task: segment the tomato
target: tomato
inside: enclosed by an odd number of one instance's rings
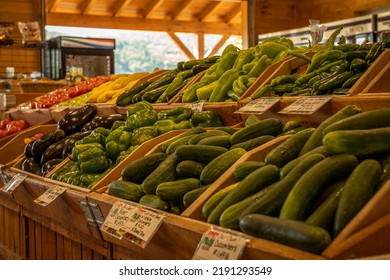
[[[0,122],[0,125],[5,128],[7,124],[11,122],[11,120],[7,118],[6,118],[4,119]]]
[[[7,130],[0,130],[0,138],[6,137],[8,135],[6,131]]]
[[[7,131],[8,135],[16,133],[22,130],[22,129],[17,123],[11,122],[8,125],[7,123],[6,129],[6,133]]]

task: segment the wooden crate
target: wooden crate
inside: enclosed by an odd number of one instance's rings
[[[72,106],[57,108],[52,108],[50,109],[50,113],[54,122],[57,122],[63,118],[68,112],[76,110],[83,106],[83,105],[79,106]],[[114,104],[98,103],[93,104],[96,105],[97,109],[97,114],[98,116],[114,114],[117,113],[117,108]]]
[[[26,108],[16,107],[11,109],[7,111],[6,110],[6,114],[9,118],[14,119],[24,119],[28,121],[30,125],[38,125],[44,123],[48,123],[53,122],[52,115],[51,117],[50,109],[32,109]]]

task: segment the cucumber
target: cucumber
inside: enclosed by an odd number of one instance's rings
[[[231,135],[230,134],[228,135],[213,136],[209,137],[203,139],[198,142],[198,145],[205,145],[218,146],[223,147],[229,149],[231,146],[230,141]]]
[[[323,154],[324,156],[328,156],[325,146],[322,145],[292,160],[287,163],[281,168],[280,177],[283,178],[295,167],[298,163],[299,162],[306,157],[312,154],[317,153]]]
[[[149,207],[169,212],[171,207],[170,208],[170,204],[166,201],[161,199],[161,198],[154,194],[144,194],[140,199],[138,203]]]
[[[200,175],[205,166],[205,164],[189,160],[185,160],[180,162],[176,165],[176,173],[178,177],[183,179],[190,178],[200,178]]]
[[[269,215],[278,215],[281,208],[285,200],[289,193],[296,183],[309,169],[317,164],[326,158],[321,154],[312,154],[306,158],[301,160],[292,170],[287,176],[271,185],[270,190],[262,197],[248,206],[242,213],[240,217],[242,217],[248,214],[255,213]]]
[[[383,186],[390,178],[390,155],[387,155],[384,159],[381,164],[382,166],[382,174],[380,182],[380,186]]]
[[[207,219],[210,214],[212,211],[225,196],[231,191],[238,186],[239,182],[237,182],[222,189],[218,191],[208,198],[204,204],[202,208],[202,213],[203,217]]]
[[[269,135],[276,136],[280,134],[283,130],[283,126],[282,122],[278,119],[274,118],[268,118],[240,129],[234,133],[231,137],[231,146],[263,135]]]
[[[347,153],[359,156],[369,155],[377,153],[390,152],[390,127],[384,127],[382,128],[376,128],[356,130],[343,130],[333,131],[326,134],[323,139],[323,145],[325,146],[328,153],[331,154]]]
[[[297,133],[292,135],[281,143],[276,147],[269,152],[265,157],[265,164],[274,164],[280,168],[290,161],[298,156],[303,146],[309,137],[311,136],[315,129],[313,128],[307,128]]]
[[[186,179],[182,179],[174,181],[169,181],[161,183],[157,186],[156,191],[156,195],[160,197],[161,199],[166,200],[182,200],[184,195],[188,192],[192,190],[197,189],[201,187],[201,183],[199,179],[192,178],[188,178]]]
[[[330,233],[333,233],[333,227],[335,215],[340,197],[343,190],[346,182],[346,178],[343,178],[335,183],[336,187],[333,191],[311,214],[306,220],[306,223],[322,227]]]
[[[250,114],[246,119],[244,124],[245,126],[249,126],[253,124],[257,123],[262,120],[261,119],[260,116],[252,114]]]
[[[320,227],[308,224],[302,221],[288,220],[276,217],[272,217],[260,214],[249,214],[240,219],[240,228],[243,232],[253,236],[276,242],[309,252],[316,253],[320,253],[330,244],[331,240],[330,234],[327,231]]]
[[[230,147],[230,149],[238,148],[242,148],[246,150],[247,151],[249,151],[266,143],[274,139],[275,139],[275,137],[271,135],[261,135],[263,136],[256,137],[252,139],[239,143],[236,144]]]
[[[148,194],[155,194],[157,186],[161,183],[169,181],[173,181],[176,180],[176,174],[175,170],[177,161],[175,154],[172,154],[165,158],[158,166],[158,167],[147,176],[142,183],[142,187],[145,193]]]
[[[208,217],[207,222],[209,223],[218,225],[222,212],[228,207],[250,196],[264,188],[268,186],[279,179],[279,169],[277,166],[269,164],[259,168],[253,172],[240,182],[237,187],[232,190],[227,196],[223,198],[219,204],[215,207]]]
[[[163,152],[164,152],[165,154],[166,150],[171,143],[178,139],[178,137],[184,137],[190,135],[194,135],[206,132],[206,129],[202,127],[194,127],[182,133],[176,137],[170,139],[164,142],[163,142],[161,147]]]
[[[390,108],[382,108],[374,110],[362,112],[358,114],[345,118],[334,123],[325,128],[323,132],[324,137],[328,133],[333,131],[342,130],[356,130],[386,127],[390,127]]]
[[[201,163],[207,164],[217,157],[228,151],[229,150],[223,147],[222,147],[206,145],[188,145],[180,146],[175,150],[175,154],[177,158],[178,162],[180,162],[186,160],[190,160],[195,161]]]
[[[109,184],[108,189],[108,193],[113,196],[121,198],[132,201],[138,202],[139,200],[144,194],[142,187],[138,184],[131,182],[119,180],[117,181],[113,181]]]
[[[183,204],[185,208],[186,208],[194,202],[209,186],[208,184],[207,186],[203,186],[199,188],[192,190],[188,191],[183,197]]]
[[[254,171],[261,167],[265,165],[265,163],[264,162],[256,161],[247,161],[239,163],[236,167],[233,173],[234,178],[238,181],[241,181],[247,176]]]
[[[188,142],[188,144],[194,144],[192,145],[199,144],[197,143],[203,139],[214,136],[232,135],[224,131],[217,129],[213,129],[215,130],[206,131],[197,135],[194,135]]]
[[[222,213],[219,220],[219,225],[226,228],[233,229],[239,229],[239,219],[243,211],[250,205],[254,202],[259,199],[263,196],[272,188],[273,184],[271,184],[258,192],[232,205],[226,208]]]
[[[237,148],[228,151],[215,158],[205,166],[201,173],[200,178],[202,185],[207,185],[212,183],[220,177],[224,173],[242,156],[247,152],[243,149]]]
[[[219,130],[229,133],[230,135],[234,134],[237,130],[237,129],[232,127],[226,126],[222,126],[220,127],[215,127],[214,130]]]
[[[144,179],[167,157],[164,153],[153,153],[145,156],[136,160],[135,160],[124,167],[121,172],[122,179],[125,181],[130,181],[136,183],[141,184]]]
[[[187,136],[180,137],[171,143],[170,144],[167,148],[165,152],[168,155],[173,154],[178,147],[180,146],[187,145],[189,140],[190,139],[194,136],[190,135],[187,135]]]
[[[322,145],[323,132],[325,128],[334,123],[338,121],[357,114],[361,112],[360,108],[359,108],[355,105],[348,105],[343,108],[322,122],[320,124],[315,130],[310,137],[306,142],[302,148],[300,152],[300,156],[312,150],[317,147]]]
[[[366,159],[359,163],[348,178],[338,204],[334,222],[334,236],[337,236],[341,231],[369,200],[373,195],[380,182],[382,171],[381,165],[378,161],[371,159]]]
[[[339,179],[351,173],[358,163],[358,159],[354,156],[349,154],[342,154],[338,155],[334,155],[326,158],[307,171],[296,183],[288,195],[283,205],[279,216],[284,219],[305,220],[310,213],[309,212],[315,201],[326,186]]]

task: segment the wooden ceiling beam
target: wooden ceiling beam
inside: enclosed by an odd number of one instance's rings
[[[195,0],[182,0],[181,2],[170,15],[172,20],[173,20],[177,19],[182,12]]]
[[[115,17],[120,16],[121,13],[123,9],[129,5],[133,0],[119,0],[121,1],[117,1],[117,3],[113,6],[112,11],[112,15]]]
[[[50,12],[55,11],[55,10],[57,7],[60,1],[61,0],[48,0],[47,3],[46,10]]]
[[[195,59],[195,57],[192,52],[191,52],[174,32],[166,32],[173,41],[179,48],[188,59],[191,60]]]
[[[202,21],[218,7],[221,3],[220,1],[214,1],[212,2],[211,2],[201,11],[200,12],[197,16],[198,20],[201,21]]]
[[[132,18],[105,16],[99,16],[85,15],[81,16],[76,14],[48,13],[46,16],[46,24],[58,26],[70,26],[98,28],[106,28],[132,30],[152,31],[193,33],[218,34],[241,35],[242,29],[241,25],[237,24],[218,22],[205,22],[183,21],[150,19]]]
[[[230,35],[228,34],[224,34],[222,37],[213,48],[210,52],[207,53],[207,57],[211,57],[215,55],[218,51],[225,43],[230,37]]]
[[[164,0],[152,0],[149,4],[144,11],[143,16],[145,18],[149,18],[151,14],[163,4]]]
[[[84,1],[83,1],[80,8],[81,14],[86,15],[84,14],[88,14],[88,13],[91,9],[93,5],[96,0],[86,0]]]
[[[224,16],[224,21],[227,23],[231,22],[234,18],[240,14],[241,14],[241,6],[240,4],[236,7],[235,7],[228,13]]]

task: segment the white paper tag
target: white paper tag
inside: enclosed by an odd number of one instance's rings
[[[127,208],[127,204],[126,203],[117,201],[112,207],[109,213],[100,229],[105,232],[119,239],[123,238],[122,237],[118,232],[120,230],[124,223],[127,218],[128,220],[127,213],[128,209]]]
[[[235,113],[244,114],[262,114],[268,110],[280,101],[281,97],[263,97],[258,99],[257,99],[250,102],[236,111],[235,112]]]
[[[250,237],[246,235],[241,233],[223,229],[217,229],[212,227],[210,230],[203,234],[193,258],[195,260],[238,260],[240,257],[247,243],[250,239]]]
[[[195,112],[202,111],[203,111],[204,106],[205,102],[205,100],[200,100],[202,101],[196,101],[186,106],[190,108]]]
[[[67,188],[65,187],[55,186],[53,186],[48,189],[40,196],[36,199],[35,198],[34,202],[42,206],[46,206],[56,199],[59,196],[64,192],[65,192]]]
[[[316,97],[312,96],[310,97],[302,97],[280,111],[277,113],[284,114],[313,114],[334,97],[332,96],[318,96]]]
[[[27,175],[21,174],[17,173],[19,174],[17,174],[10,179],[12,180],[9,181],[3,186],[2,191],[9,193],[12,193],[27,177]]]

